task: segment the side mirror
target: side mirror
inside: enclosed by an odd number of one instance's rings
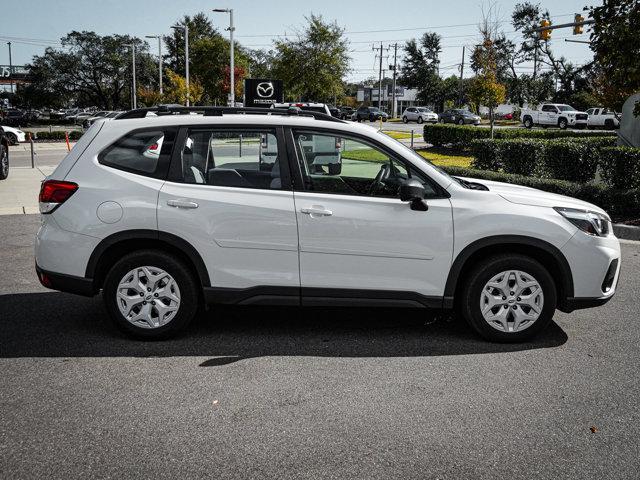
[[[429,206],[424,202],[425,190],[424,185],[416,179],[408,179],[403,181],[399,190],[399,195],[402,202],[410,202],[410,207],[412,210],[423,211],[427,211]]]

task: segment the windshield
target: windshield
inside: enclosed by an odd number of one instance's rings
[[[417,109],[417,110],[421,112],[431,112],[431,110],[427,108],[422,107]]]
[[[575,108],[574,108],[569,105],[558,105],[558,109],[561,111],[565,112],[566,111],[576,111]]]

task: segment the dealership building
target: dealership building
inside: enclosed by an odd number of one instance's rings
[[[401,86],[396,86],[396,93],[397,111],[399,115],[408,107],[417,105],[416,97],[418,92],[417,89],[411,89]],[[378,106],[379,89],[377,85],[367,86],[363,85],[358,87],[356,95],[356,100],[360,103],[369,103],[374,106]],[[390,113],[392,109],[393,93],[393,89],[392,85],[382,87],[382,97],[381,108]]]

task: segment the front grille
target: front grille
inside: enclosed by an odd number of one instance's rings
[[[576,117],[577,120],[586,120],[588,119],[588,115],[586,114],[577,114]]]
[[[602,285],[602,293],[606,293],[611,290],[614,281],[617,268],[618,264],[618,259],[614,259],[611,263],[604,278]]]

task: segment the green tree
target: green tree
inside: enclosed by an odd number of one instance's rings
[[[629,96],[640,91],[640,3],[636,0],[604,0],[602,5],[588,9],[590,16],[596,21],[592,29],[590,46],[593,52],[596,65],[596,77],[595,86],[596,94],[604,105],[620,111],[623,103]],[[640,103],[636,103],[635,114],[640,116]]]
[[[131,87],[131,50],[126,44],[136,44],[136,64],[137,84],[143,86],[154,86],[157,82],[155,60],[149,55],[147,42],[131,36],[115,35],[100,36],[94,32],[85,31],[81,32],[73,31],[61,39],[62,49],[47,48],[42,56],[34,56],[31,64],[32,84],[23,92],[31,106],[46,106],[63,104],[73,104],[79,106],[96,106],[102,109],[118,109],[127,107],[130,103]],[[59,97],[59,101],[51,101],[55,96]]]
[[[296,40],[279,40],[275,42],[276,57],[273,66],[274,76],[283,80],[286,96],[290,99],[295,99],[319,101],[332,101],[335,96],[340,96],[343,88],[342,78],[349,72],[348,40],[344,36],[344,29],[338,26],[335,22],[331,23],[325,22],[321,16],[312,15],[307,20],[309,25],[298,34]]]
[[[442,85],[442,80],[439,75],[439,56],[442,50],[441,43],[441,38],[438,34],[431,32],[425,32],[418,42],[414,39],[407,41],[404,47],[404,59],[401,67],[399,80],[405,86],[411,88],[416,88],[418,91],[417,98],[421,103],[428,104],[440,104],[442,97],[441,93]]]

